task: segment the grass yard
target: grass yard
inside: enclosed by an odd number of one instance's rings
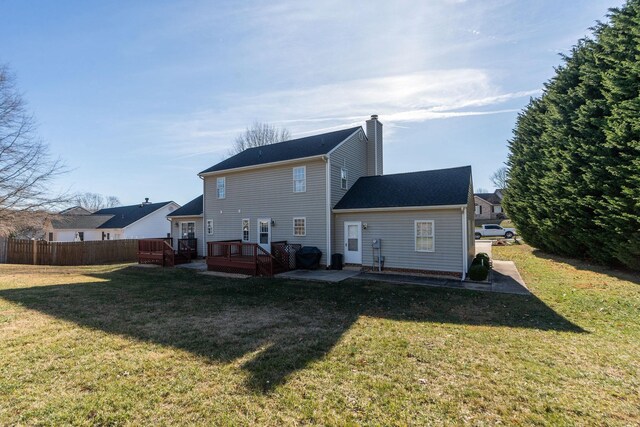
[[[210,424],[224,425],[341,424],[399,425],[416,424],[499,424],[632,425],[640,422],[640,277],[547,256],[524,246],[494,247],[495,257],[515,260],[534,297],[356,282],[333,285],[267,280],[222,279],[177,269],[143,269],[123,266],[67,267],[0,266],[0,424],[89,425]]]

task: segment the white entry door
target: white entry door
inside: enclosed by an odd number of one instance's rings
[[[361,222],[345,222],[344,225],[344,262],[351,264],[362,264],[362,237],[361,233],[362,227]]]
[[[262,219],[258,219],[257,226],[258,240],[258,244],[265,250],[270,253],[271,237],[271,218],[264,218]]]

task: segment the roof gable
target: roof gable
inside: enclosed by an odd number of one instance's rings
[[[253,148],[247,149],[199,173],[200,174],[252,166],[263,165],[271,163],[317,156],[329,153],[333,149],[355,132],[362,127],[357,127],[311,136]]]
[[[499,196],[495,193],[476,193],[473,195],[491,204],[501,204],[501,200]]]
[[[202,215],[203,211],[203,197],[204,196],[200,195],[178,209],[167,215],[167,217],[188,216],[197,216]]]
[[[433,206],[467,205],[471,178],[471,166],[465,166],[456,168],[376,176],[363,177],[358,179],[351,188],[336,205],[334,209],[338,210]]]

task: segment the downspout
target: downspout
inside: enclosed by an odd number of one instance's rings
[[[327,259],[326,264],[328,270],[331,266],[331,164],[329,156],[323,156],[323,160],[325,160],[326,164],[326,232],[327,250],[326,255]]]
[[[202,218],[202,228],[203,236],[202,240],[203,244],[203,255],[205,259],[208,255],[208,247],[206,239],[206,213],[205,215],[206,209],[206,205],[205,201],[206,195],[205,177],[198,175],[203,182],[203,195]]]
[[[466,274],[468,267],[468,232],[466,223],[467,221],[467,207],[462,207],[462,240],[463,238],[462,245],[463,250],[462,275],[462,280],[466,280]]]

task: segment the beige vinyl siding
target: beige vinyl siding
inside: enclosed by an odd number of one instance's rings
[[[333,208],[344,195],[350,189],[357,179],[367,174],[367,140],[364,131],[360,130],[345,140],[334,152],[330,154],[331,172],[331,207]],[[347,190],[341,188],[341,168],[347,168]]]
[[[460,209],[441,210],[397,211],[385,211],[349,213],[336,213],[334,221],[334,252],[344,253],[344,221],[360,221],[367,224],[367,229],[362,231],[362,257],[363,265],[373,265],[372,240],[378,238],[382,239],[382,254],[385,258],[385,267],[391,268],[412,269],[453,272],[461,272],[463,255],[462,240],[462,213]],[[433,220],[435,231],[435,252],[415,252],[415,220]]]
[[[198,239],[198,256],[206,256],[206,246],[204,241],[202,237],[203,235],[204,226],[202,217],[196,216],[188,217],[172,218],[171,223],[171,234],[173,241],[173,247],[176,251],[178,247],[178,239],[182,237],[181,234],[181,225],[175,226],[176,223],[180,224],[182,222],[195,222],[195,238]]]
[[[276,223],[272,228],[272,242],[280,241],[318,247],[323,253],[321,263],[326,264],[326,162],[320,159],[287,164],[208,176],[204,179],[205,195],[205,207],[204,224],[208,218],[214,220],[214,236],[205,236],[207,241],[213,241],[242,239],[242,219],[250,219],[250,242],[257,243],[257,220],[263,218],[270,218]],[[306,166],[306,191],[298,193],[293,192],[293,167]],[[306,236],[293,236],[293,221],[293,217],[306,217]],[[226,176],[226,199],[216,199],[216,177]]]

